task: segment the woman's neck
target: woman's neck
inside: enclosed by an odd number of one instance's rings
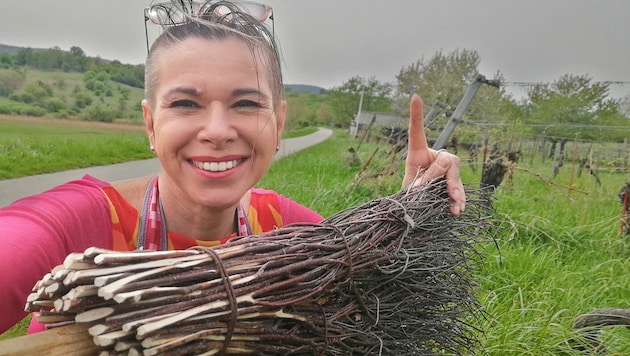
[[[236,215],[236,205],[227,209],[214,210],[187,203],[179,199],[173,199],[167,195],[161,197],[163,209],[167,230],[192,239],[201,240],[220,240],[238,231],[235,217]]]

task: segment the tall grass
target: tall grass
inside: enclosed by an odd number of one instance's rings
[[[628,258],[630,242],[619,235],[621,207],[617,194],[628,178],[623,173],[603,172],[599,174],[601,185],[588,173],[579,174],[571,162],[567,162],[556,177],[552,177],[552,162],[524,159],[512,171],[512,180],[506,178],[494,195],[493,205],[497,213],[495,236],[496,244],[489,243],[479,247],[487,258],[475,273],[479,286],[479,298],[488,314],[487,320],[477,321],[477,326],[485,332],[481,336],[483,350],[490,355],[582,355],[572,347],[582,336],[572,328],[573,320],[581,314],[603,307],[627,308],[630,303],[630,281],[626,276],[630,269]],[[275,163],[261,185],[281,192],[327,216],[340,210],[398,189],[402,170],[391,176],[360,180],[358,184],[353,183],[360,166],[347,166],[348,148],[358,144],[348,140],[345,134],[337,132],[333,138],[317,146]],[[630,332],[624,328],[607,327],[600,336],[610,355],[630,354]],[[388,165],[388,149],[382,146],[364,176],[375,175]],[[464,152],[462,159],[462,180],[474,188],[480,180],[480,170],[473,171]],[[373,154],[376,144],[363,145],[359,154],[363,163]]]
[[[475,321],[481,330],[482,349],[489,355],[583,355],[570,347],[581,336],[571,328],[573,320],[579,315],[601,307],[630,308],[630,262],[628,258],[630,240],[619,235],[621,207],[617,194],[629,177],[624,173],[600,172],[601,186],[588,174],[578,175],[571,162],[567,162],[556,177],[551,177],[551,163],[525,157],[513,171],[513,180],[505,179],[494,195],[493,205],[497,213],[494,238],[497,242],[478,246],[486,257],[475,273],[479,286],[478,296],[488,315],[487,319]],[[258,186],[275,190],[327,216],[345,208],[356,205],[378,196],[395,192],[400,186],[402,163],[398,163],[396,173],[383,175],[393,163],[388,147],[374,143],[363,143],[358,152],[359,162],[351,159],[348,148],[358,149],[358,143],[349,139],[345,133],[336,130],[332,138],[320,144],[275,162]],[[600,336],[610,355],[630,354],[630,332],[624,328],[608,327]],[[480,180],[480,169],[474,171],[463,152],[461,172],[464,182],[474,187]],[[372,161],[356,180],[357,175],[372,156]]]
[[[527,355],[546,355],[577,354],[570,346],[581,336],[572,329],[573,320],[579,315],[603,307],[627,308],[630,303],[630,281],[625,277],[630,270],[628,255],[629,241],[620,236],[620,222],[621,206],[617,194],[628,178],[621,173],[600,173],[601,185],[589,174],[578,176],[576,168],[570,161],[555,178],[551,177],[551,162],[546,164],[523,160],[514,171],[514,180],[505,181],[497,191],[494,206],[500,216],[497,233],[498,249],[487,245],[487,258],[482,270],[477,272],[481,288],[480,299],[491,317],[481,326],[486,332],[484,346],[490,355],[520,354]],[[625,329],[610,327],[605,329],[600,337],[611,354],[630,354],[630,335]]]

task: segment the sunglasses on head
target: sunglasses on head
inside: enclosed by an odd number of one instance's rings
[[[256,2],[246,1],[233,1],[211,0],[204,1],[188,0],[173,0],[159,3],[151,3],[148,7],[144,9],[145,33],[147,40],[147,52],[149,51],[148,36],[146,22],[150,21],[155,24],[163,26],[176,26],[188,22],[192,19],[196,19],[223,22],[238,22],[240,19],[240,15],[234,16],[235,12],[249,15],[254,19],[262,23],[269,19],[273,22],[273,10],[270,6]]]

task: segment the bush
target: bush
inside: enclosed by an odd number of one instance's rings
[[[23,74],[13,70],[0,70],[0,96],[8,97],[8,96],[21,87],[26,77]]]
[[[22,102],[10,101],[0,101],[0,114],[13,115],[44,116],[47,112],[45,110],[39,107],[27,104]]]
[[[119,116],[119,112],[99,102],[93,102],[81,112],[79,116],[82,120],[91,121],[109,122],[110,124],[114,119]]]
[[[71,109],[64,109],[55,113],[55,117],[63,119],[68,119],[76,115],[77,114],[76,111],[75,111]]]
[[[56,97],[52,97],[45,99],[45,105],[48,110],[48,111],[53,112],[60,112],[60,111],[68,109],[68,105],[61,99]]]
[[[91,93],[87,91],[79,91],[74,94],[75,101],[75,105],[77,109],[82,109],[92,104],[93,100]]]
[[[12,93],[14,94],[9,95],[9,99],[13,101],[20,102],[28,104],[32,103],[35,101],[35,97],[30,93],[24,93],[20,94],[16,93]]]

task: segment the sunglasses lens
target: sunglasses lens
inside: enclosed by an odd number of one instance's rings
[[[247,13],[256,19],[260,22],[266,21],[269,15],[269,8],[265,5],[253,3],[242,3],[237,6],[242,10],[240,11]]]
[[[173,25],[182,23],[186,19],[183,13],[179,11],[175,11],[171,8],[160,4],[151,6],[148,12],[148,16],[151,21],[156,24],[161,25]]]
[[[267,6],[261,4],[253,3],[241,3],[235,2],[234,4],[238,9],[238,10],[251,16],[260,22],[263,22],[268,19],[269,9]],[[228,6],[220,5],[215,7],[213,11],[216,16],[226,19],[228,21],[230,21],[232,17],[231,15],[232,11]],[[205,11],[202,9],[201,14]]]
[[[177,25],[186,22],[187,16],[195,16],[201,18],[209,18],[210,12],[214,15],[227,21],[232,21],[232,11],[229,6],[217,4],[213,5],[217,1],[209,1],[204,5],[200,7],[200,4],[194,1],[190,1],[185,7],[174,6],[173,3],[163,3],[151,5],[147,12],[148,19],[155,24],[162,25]],[[240,2],[236,1],[232,4],[237,7],[239,11],[248,14],[260,22],[266,21],[269,17],[272,8],[265,5],[252,2]]]

